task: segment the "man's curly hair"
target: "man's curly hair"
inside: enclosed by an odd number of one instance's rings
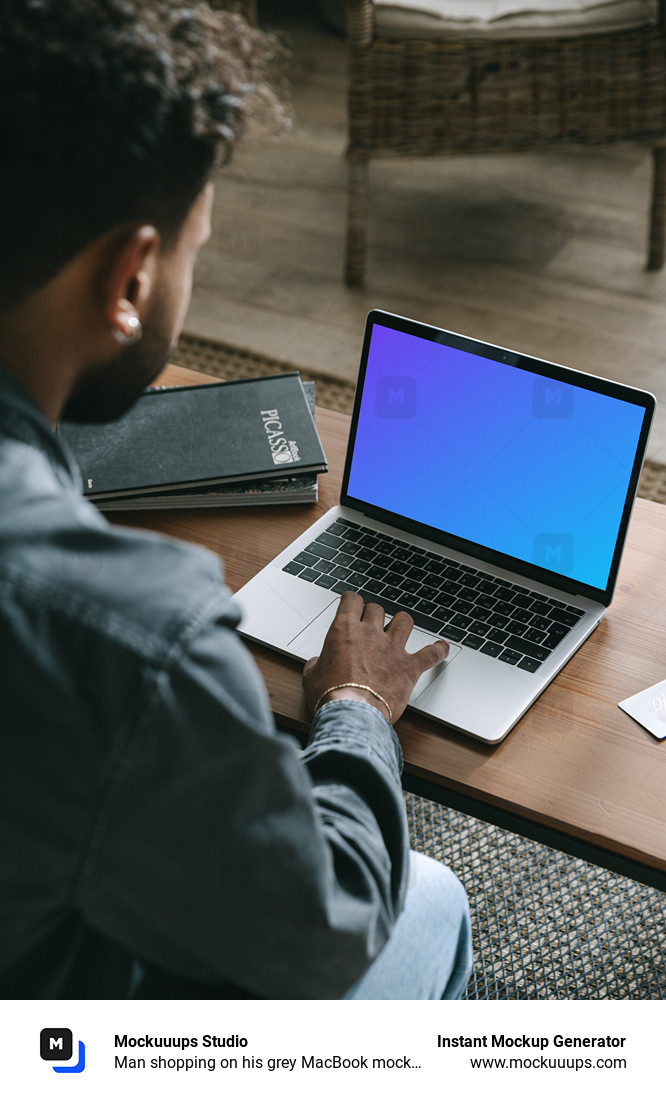
[[[186,7],[172,0],[4,0],[0,32],[0,313],[15,307],[56,274],[76,254],[112,227],[139,219],[155,224],[167,242],[172,239],[218,161],[228,158],[246,120],[261,117],[278,128],[286,121],[286,110],[263,77],[278,44],[234,14],[213,11],[197,0]]]

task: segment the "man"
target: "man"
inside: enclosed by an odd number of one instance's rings
[[[389,723],[401,715],[418,675],[446,656],[444,641],[411,655],[404,650],[412,620],[400,613],[385,630],[382,610],[346,593],[321,655],[304,670],[304,691],[315,714],[306,751],[276,731],[258,673],[235,633],[238,619],[213,554],[177,542],[112,526],[80,495],[80,476],[52,429],[58,419],[112,420],[125,410],[168,360],[185,318],[196,254],[209,235],[213,172],[221,149],[227,157],[241,126],[241,94],[255,80],[245,113],[280,109],[247,60],[267,51],[266,40],[235,17],[219,17],[198,6],[185,11],[167,0],[6,0],[0,39],[0,218],[0,646],[3,683],[0,797],[0,994],[9,997],[237,996],[291,998],[460,996],[469,973],[469,922],[463,891],[449,871],[424,857],[409,859],[398,742]]]

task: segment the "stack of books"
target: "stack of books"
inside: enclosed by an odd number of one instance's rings
[[[260,378],[182,387],[155,387],[144,392],[125,416],[111,423],[90,425],[61,421],[56,430],[77,461],[83,480],[84,495],[105,511],[207,507],[311,502],[317,500],[317,474],[327,470],[327,462],[314,422],[314,382],[303,383],[297,371]]]

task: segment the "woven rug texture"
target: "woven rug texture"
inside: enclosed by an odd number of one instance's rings
[[[466,999],[662,999],[666,994],[666,898],[661,892],[409,793],[405,795],[412,847],[448,864],[463,882],[469,896],[473,931],[475,967],[466,992]],[[347,413],[351,412],[355,387],[345,380],[211,340],[183,334],[172,362],[222,378],[254,377],[296,369],[315,384],[318,405]],[[666,504],[666,466],[646,461],[637,494]]]

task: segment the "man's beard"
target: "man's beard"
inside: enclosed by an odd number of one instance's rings
[[[159,307],[152,310],[146,318],[142,340],[137,344],[123,349],[121,353],[109,362],[92,366],[79,378],[64,407],[61,418],[80,423],[104,423],[118,419],[132,406],[140,394],[157,376],[169,360],[173,349],[173,340],[170,327],[164,323],[163,312]]]

